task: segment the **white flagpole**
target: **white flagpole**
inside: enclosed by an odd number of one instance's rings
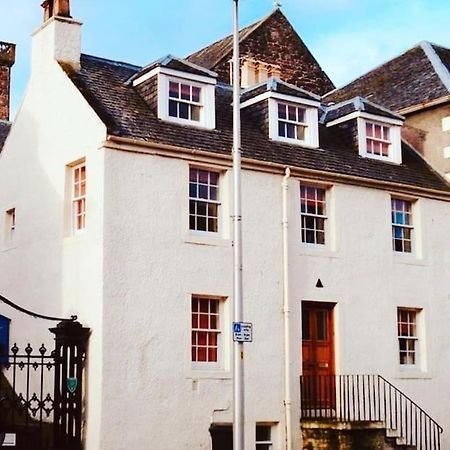
[[[234,203],[233,207],[234,241],[234,322],[243,322],[243,286],[242,277],[243,273],[242,260],[242,233],[241,198],[241,129],[240,106],[240,69],[239,46],[239,25],[238,0],[233,0],[234,4],[233,61],[233,195]],[[245,436],[244,429],[245,414],[244,409],[244,342],[234,342],[234,362],[233,366],[234,406],[233,450],[244,450],[244,440]]]

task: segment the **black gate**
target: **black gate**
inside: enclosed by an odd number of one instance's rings
[[[51,351],[43,345],[36,349],[29,344],[24,348],[19,348],[15,343],[7,354],[0,354],[0,446],[10,446],[20,450],[80,450],[82,446],[82,407],[83,375],[86,353],[86,347],[89,330],[83,327],[80,323],[73,321],[63,321],[50,330],[55,336],[55,348]]]

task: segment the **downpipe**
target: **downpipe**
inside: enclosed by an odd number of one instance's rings
[[[292,450],[292,410],[290,364],[291,366],[290,343],[290,318],[289,283],[289,263],[288,234],[289,223],[288,216],[288,197],[290,173],[290,168],[286,167],[282,185],[282,247],[283,269],[283,311],[284,333],[284,399],[285,421],[285,450]]]

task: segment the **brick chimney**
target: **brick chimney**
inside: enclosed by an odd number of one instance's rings
[[[10,43],[0,42],[0,120],[9,120],[10,110],[10,80],[11,68],[15,62],[15,45]]]

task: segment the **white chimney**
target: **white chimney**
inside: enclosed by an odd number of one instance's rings
[[[70,66],[75,70],[80,69],[81,41],[81,27],[82,23],[71,18],[69,0],[46,0],[42,5],[44,9],[44,22],[32,35],[32,70],[38,70],[52,61],[56,61]]]

